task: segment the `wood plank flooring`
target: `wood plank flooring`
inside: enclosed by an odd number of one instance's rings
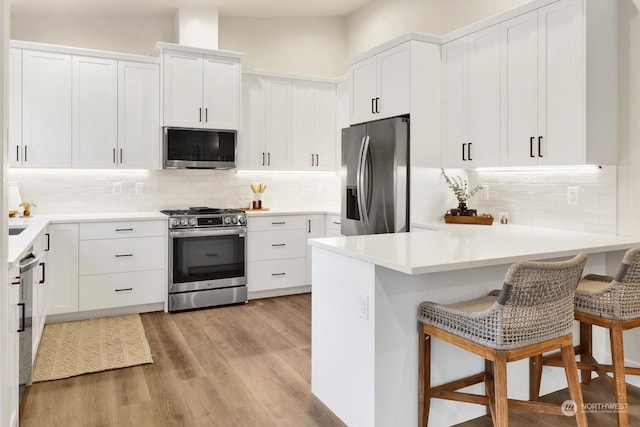
[[[34,384],[29,388],[22,405],[20,423],[21,427],[36,426],[172,426],[344,426],[339,419],[311,394],[311,298],[309,294],[250,301],[245,305],[170,314],[158,312],[141,315],[154,360],[154,364],[84,375],[68,379]]]
[[[270,426],[343,426],[340,420],[311,394],[311,295],[305,294],[285,297],[251,301],[245,305],[170,314],[158,312],[141,315],[154,360],[152,364],[79,376],[68,379],[34,384],[28,390],[22,406],[20,423],[22,427],[152,426],[219,426],[223,427]],[[515,411],[510,411],[510,426],[575,426],[574,418]],[[612,394],[600,380],[594,380],[591,385],[582,387],[586,402],[613,402]],[[640,389],[629,386],[630,426],[640,426]],[[615,413],[588,413],[590,427],[616,426]],[[543,397],[544,401],[560,403],[569,398],[567,389]],[[493,424],[488,416],[460,424],[465,427],[488,427]]]

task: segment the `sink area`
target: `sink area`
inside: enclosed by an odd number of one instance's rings
[[[9,227],[9,236],[22,234],[21,233],[28,227],[24,226],[16,226],[12,227]]]

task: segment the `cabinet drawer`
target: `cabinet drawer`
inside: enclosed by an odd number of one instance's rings
[[[337,237],[341,236],[341,227],[340,220],[341,222],[341,217],[337,215],[327,215],[326,220],[326,237]]]
[[[79,241],[79,275],[87,275],[114,273],[147,270],[163,269],[165,264],[165,249],[166,239],[162,237],[145,237],[147,238],[125,239],[90,240]]]
[[[247,222],[248,231],[260,231],[281,230],[302,229],[306,229],[306,217],[301,215],[284,215],[282,216],[257,217],[249,216]]]
[[[257,261],[275,259],[293,258],[306,256],[306,233],[304,229],[301,230],[263,231],[249,233],[248,238],[248,244],[247,257],[249,261]]]
[[[296,258],[271,261],[257,261],[248,263],[248,291],[251,292],[293,287],[306,285],[306,258]]]
[[[124,221],[110,222],[80,223],[79,240],[104,239],[139,237],[161,236],[165,236],[167,231],[168,226],[166,220],[159,220],[155,221]]]
[[[92,310],[162,302],[164,301],[164,281],[166,277],[164,270],[145,271],[86,276],[80,278],[79,287],[79,311]]]

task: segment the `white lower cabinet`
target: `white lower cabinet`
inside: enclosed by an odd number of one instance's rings
[[[341,230],[341,215],[333,215],[327,214],[325,220],[326,218],[326,231],[325,233],[326,237],[342,237]]]
[[[248,288],[249,292],[263,291],[301,286],[305,286],[306,268],[306,257],[300,258],[258,261],[250,261],[248,264],[248,273],[249,283]]]
[[[155,270],[94,275],[80,276],[79,304],[80,311],[139,305],[164,301],[164,288],[158,285],[165,279],[165,272],[160,269]]]
[[[18,425],[19,397],[19,337],[18,332],[21,315],[19,304],[19,268],[15,267],[9,271],[8,300],[6,306],[8,309],[8,317],[6,349],[4,353],[6,359],[2,364],[2,375],[1,379],[3,399],[0,423],[2,425],[13,427]]]
[[[32,316],[32,357],[34,362],[46,320],[46,296],[45,291],[47,284],[47,272],[46,272],[49,248],[49,235],[44,229],[36,238],[33,243],[33,252],[39,256],[39,263],[33,274],[33,293]]]
[[[79,272],[80,276],[128,272],[146,270],[160,270],[164,264],[164,251],[165,237],[160,237],[129,238],[94,240],[86,240],[80,241],[80,265]]]
[[[48,274],[46,290],[46,311],[48,315],[78,312],[78,224],[53,224],[48,227],[48,232],[50,236],[50,249],[48,253]]]

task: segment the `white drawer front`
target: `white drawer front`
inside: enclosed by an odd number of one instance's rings
[[[249,261],[255,261],[302,257],[306,257],[306,234],[305,230],[283,230],[281,231],[268,231],[252,232],[248,234],[247,251],[247,257]]]
[[[165,263],[165,251],[166,237],[147,237],[146,238],[93,240],[87,240],[79,242],[79,275],[88,275],[114,273],[147,270],[164,269]]]
[[[247,220],[247,227],[248,231],[260,231],[281,230],[302,229],[306,229],[307,224],[306,220],[306,216],[300,215],[285,215],[281,216],[258,217],[249,216]]]
[[[300,286],[306,285],[306,258],[297,258],[293,259],[289,259],[269,261],[248,262],[248,292],[269,290]]]
[[[341,227],[340,220],[341,222],[341,217],[337,215],[326,215],[326,233],[327,237],[336,237],[341,236]]]
[[[166,278],[166,274],[164,270],[147,271],[87,276],[81,277],[79,284],[79,311],[102,309],[161,302],[165,300],[165,289],[164,282]]]
[[[79,236],[79,240],[122,238],[139,237],[166,236],[168,225],[166,220],[158,220],[154,221],[129,221],[107,222],[85,223],[80,223]]]

